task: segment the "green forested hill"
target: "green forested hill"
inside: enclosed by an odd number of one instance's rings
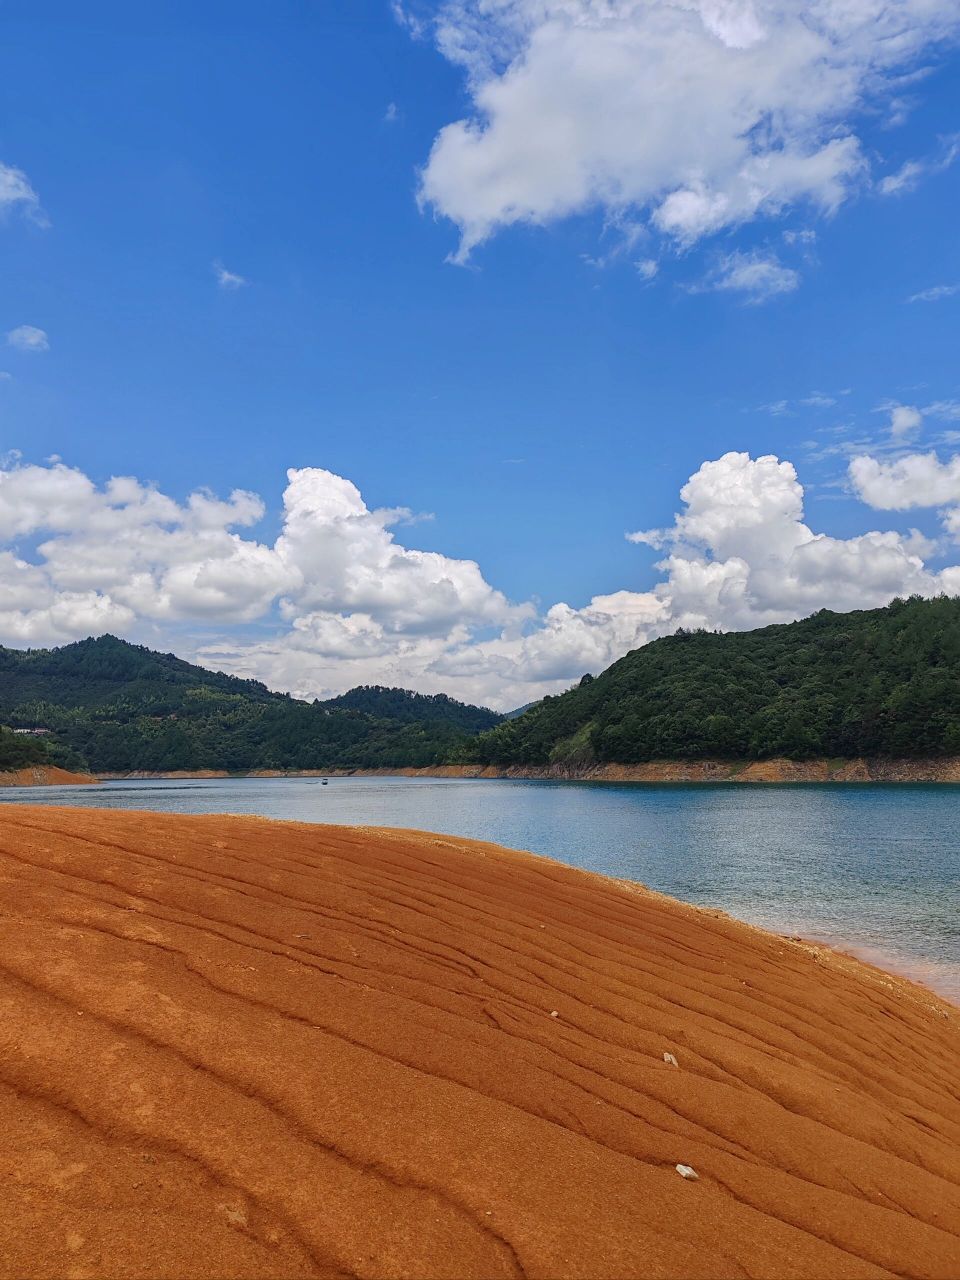
[[[376,686],[360,687],[330,701],[309,703],[106,636],[51,650],[0,650],[0,725],[49,728],[53,736],[39,740],[0,733],[0,769],[43,760],[101,771],[219,769],[232,770],[427,766],[455,759],[500,765],[597,762],[640,763],[658,759],[893,756],[931,757],[960,753],[960,599],[896,601],[885,609],[844,614],[823,611],[803,621],[744,633],[678,633],[630,653],[601,675],[558,697],[547,697],[513,720],[439,695],[427,696]]]
[[[205,670],[174,657],[106,636],[50,650],[0,650],[0,723],[15,727],[45,727],[55,732],[43,745],[58,763],[84,763],[95,771],[222,769],[232,770],[423,766],[441,762],[457,751],[468,736],[499,722],[496,713],[441,696],[432,698],[395,689],[361,688],[327,702],[306,703],[269,690],[262,684]]]
[[[544,699],[527,712],[464,744],[461,759],[495,765],[594,762],[641,763],[658,759],[893,756],[932,757],[960,752],[960,599],[911,599],[876,610],[840,614],[822,611],[802,621],[743,633],[678,633],[631,652],[599,676],[562,695]]]
[[[341,695],[328,700],[323,705],[329,709],[350,709],[380,718],[395,720],[402,723],[450,721],[469,733],[478,733],[496,726],[503,717],[489,709],[462,704],[443,694],[425,695],[401,689],[381,686],[359,686]]]

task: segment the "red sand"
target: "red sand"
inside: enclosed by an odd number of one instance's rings
[[[11,806],[0,811],[0,1272],[3,1277],[736,1277],[960,1276],[960,1013],[924,990],[846,958],[540,858],[447,837],[226,818]],[[693,1166],[699,1180],[683,1180],[676,1164]]]
[[[100,780],[91,774],[68,771],[56,766],[42,765],[30,765],[17,770],[0,772],[0,787],[25,787],[55,785],[72,785],[95,784]]]

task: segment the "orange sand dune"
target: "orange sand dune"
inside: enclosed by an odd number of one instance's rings
[[[263,820],[7,806],[0,815],[0,1275],[7,1277],[737,1277],[960,1276],[960,1012],[920,988],[828,951],[782,939],[639,889],[494,846],[415,833],[271,823]],[[690,1165],[699,1178],[685,1181],[675,1165]]]

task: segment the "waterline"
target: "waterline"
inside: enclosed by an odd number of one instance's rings
[[[960,797],[954,787],[910,784],[742,786],[628,785],[523,781],[380,778],[332,778],[326,787],[316,778],[125,781],[85,787],[2,791],[0,801],[148,809],[191,813],[243,813],[304,821],[415,828],[469,837],[541,853],[589,870],[639,882],[696,905],[715,907],[774,932],[822,939],[844,951],[885,957],[882,967],[908,973],[956,1001],[960,998]]]

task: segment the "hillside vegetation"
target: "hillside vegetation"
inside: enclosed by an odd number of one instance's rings
[[[802,621],[743,633],[679,632],[629,653],[601,675],[560,696],[546,698],[525,713],[466,743],[459,757],[465,761],[504,766],[602,762],[628,764],[663,759],[851,758],[859,756],[932,757],[960,753],[960,599],[896,600],[887,608],[843,614],[822,611]]]
[[[53,731],[53,741],[2,735],[0,746],[9,755],[17,749],[40,753],[32,759],[87,766],[95,772],[190,770],[324,769],[365,767],[430,766],[455,754],[469,735],[494,726],[501,718],[492,711],[462,704],[444,696],[429,697],[395,689],[364,686],[327,702],[305,702],[268,690],[263,684],[214,672],[106,635],[51,650],[0,650],[0,723],[15,727],[44,727]]]
[[[49,756],[41,741],[28,736],[16,734],[0,726],[0,772],[16,770],[36,764],[49,763]]]

